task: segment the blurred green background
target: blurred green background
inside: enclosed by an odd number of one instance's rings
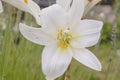
[[[41,65],[41,54],[43,47],[43,46],[38,45],[31,42],[27,40],[20,34],[18,29],[18,25],[21,20],[21,16],[25,16],[24,20],[26,24],[33,26],[39,27],[41,27],[36,24],[35,19],[31,15],[27,13],[23,13],[23,12],[18,10],[12,6],[5,3],[3,3],[4,7],[4,13],[0,14],[0,80],[45,80],[45,77],[42,72]],[[97,20],[101,20],[105,23],[104,24],[101,34],[101,38],[99,42],[96,46],[89,48],[99,59],[102,64],[102,71],[100,72],[95,71],[88,68],[84,66],[75,60],[73,58],[71,65],[69,69],[64,76],[62,76],[56,80],[104,80],[120,80],[120,0],[101,0],[103,1],[98,4],[92,9],[89,12],[84,18],[88,18]],[[33,1],[39,2],[39,0],[35,0]],[[50,2],[53,0],[49,0],[49,4],[51,4]]]

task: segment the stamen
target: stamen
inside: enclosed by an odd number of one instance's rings
[[[57,34],[57,39],[61,39],[62,37],[63,30],[61,29],[60,28],[58,35]]]
[[[28,0],[24,0],[25,3],[28,4]]]
[[[59,45],[58,45],[62,51],[63,50],[64,50],[68,48],[69,46],[69,42],[72,37],[72,35],[70,33],[70,28],[66,28],[65,30],[61,29],[60,29],[58,33],[57,38],[59,41]]]
[[[59,46],[61,50],[65,50],[69,47],[69,43],[66,41],[64,41],[62,40],[59,45]]]

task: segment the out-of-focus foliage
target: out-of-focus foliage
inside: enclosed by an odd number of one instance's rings
[[[110,5],[114,4],[115,0],[102,0],[102,2],[101,3],[105,5]]]
[[[108,23],[107,20],[104,24],[102,35],[101,40],[102,43],[106,43],[111,41],[112,33],[114,33],[113,28],[114,26],[118,26],[116,28],[116,36],[117,40],[120,39],[120,0],[102,0],[101,4],[106,5],[110,5],[112,7],[114,15],[117,16],[114,18],[116,18],[114,22],[115,23]]]
[[[101,41],[101,42],[105,44],[106,43],[111,41],[112,28],[113,25],[107,22],[105,23],[104,24],[102,32]]]

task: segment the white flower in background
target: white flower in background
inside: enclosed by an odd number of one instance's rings
[[[84,14],[85,16],[91,8],[95,6],[95,5],[101,1],[102,0],[85,0],[85,6],[86,4]]]
[[[46,76],[46,79],[49,80],[53,80],[62,75],[66,70],[72,59],[73,58],[74,58],[81,63],[90,68],[99,71],[101,71],[101,64],[97,58],[87,49],[85,48],[95,45],[98,41],[100,37],[100,32],[102,28],[103,23],[101,21],[91,20],[81,20],[79,19],[83,16],[84,8],[84,2],[81,0],[74,0],[68,13],[60,6],[57,4],[55,4],[49,7],[42,10],[41,11],[41,18],[42,28],[34,28],[21,23],[19,24],[20,31],[25,38],[31,41],[40,45],[44,45],[45,47],[42,53],[42,68],[43,72]],[[80,8],[79,6],[80,4]]]
[[[23,11],[28,12],[34,16],[38,24],[41,25],[40,20],[40,7],[32,0],[1,0],[3,1],[9,4],[10,4],[15,7]]]
[[[89,10],[99,2],[102,0],[83,0],[84,2],[85,8],[84,15],[86,15]],[[56,0],[56,3],[63,7],[67,12],[70,8],[71,6],[71,2],[72,4],[73,0]],[[79,6],[81,6],[80,4]]]
[[[3,11],[2,3],[1,0],[0,1],[0,13],[4,12]]]

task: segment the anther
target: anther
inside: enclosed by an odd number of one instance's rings
[[[24,0],[25,3],[28,4],[28,0]]]

